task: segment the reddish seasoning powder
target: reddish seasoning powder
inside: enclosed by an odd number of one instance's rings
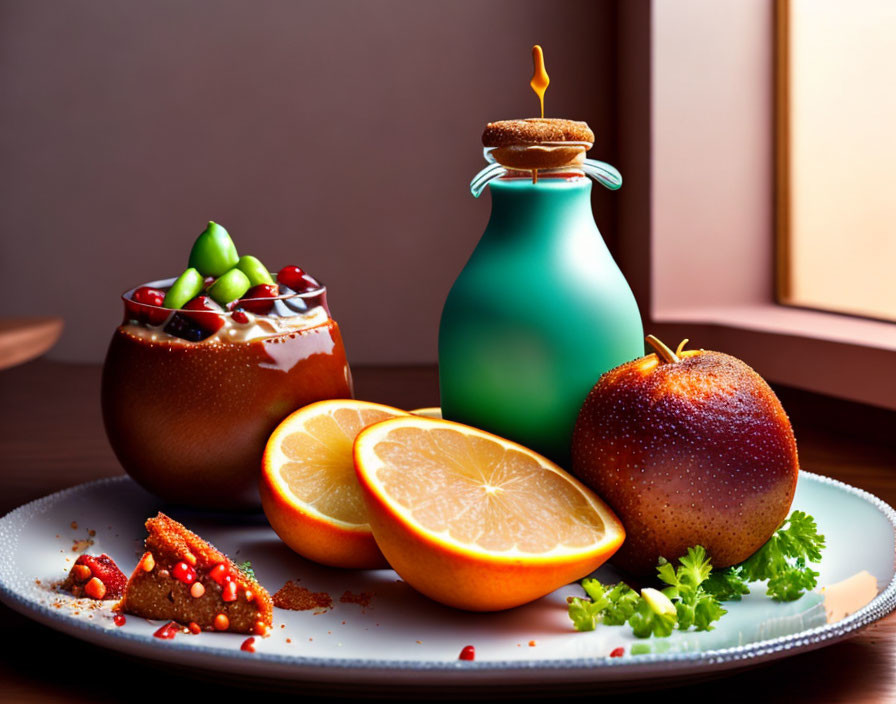
[[[350,590],[346,590],[339,599],[340,603],[352,603],[357,604],[365,608],[369,607],[374,594],[373,592],[362,592],[359,594],[353,594]]]
[[[180,628],[177,623],[172,621],[159,628],[153,635],[158,638],[163,639],[173,639]]]
[[[249,637],[241,644],[240,649],[243,651],[251,652],[252,653],[256,652],[255,643],[255,637]]]
[[[313,592],[296,584],[291,579],[279,590],[272,597],[274,606],[285,609],[299,611],[315,609],[324,610],[332,608],[333,600],[331,596],[324,592]]]
[[[113,617],[113,621],[116,626],[120,627],[124,626],[126,622],[126,618],[124,614],[119,613]]]
[[[475,649],[473,645],[466,645],[461,651],[459,655],[459,660],[463,660],[472,661],[475,659]]]
[[[618,647],[611,651],[611,652],[609,656],[612,657],[622,657],[625,653],[625,649],[622,647]]]

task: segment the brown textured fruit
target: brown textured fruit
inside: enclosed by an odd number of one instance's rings
[[[704,545],[717,568],[741,562],[763,545],[789,513],[798,475],[797,449],[789,419],[771,388],[753,369],[735,357],[718,352],[699,350],[681,352],[686,339],[675,353],[650,335],[647,339],[658,351],[608,371],[600,378],[584,402],[572,438],[572,471],[612,507],[625,525],[627,539],[611,561],[634,574],[653,574],[659,556],[672,560],[686,553],[688,546]]]

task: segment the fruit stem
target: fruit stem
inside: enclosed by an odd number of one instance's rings
[[[689,341],[689,339],[685,337],[680,343],[677,348],[675,352],[676,356],[681,355],[683,349]]]
[[[645,340],[653,347],[661,361],[668,363],[675,363],[680,362],[680,359],[675,352],[674,352],[654,335],[651,334],[646,336]]]

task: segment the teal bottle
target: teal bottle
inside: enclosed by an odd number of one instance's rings
[[[439,334],[439,377],[443,416],[514,440],[568,468],[572,430],[583,400],[603,372],[644,354],[642,322],[634,296],[598,230],[591,211],[591,182],[585,174],[614,189],[622,184],[618,172],[605,163],[591,161],[572,175],[569,169],[556,177],[545,174],[535,182],[492,163],[470,184],[475,196],[488,184],[492,195],[492,213],[484,234],[449,293],[442,312]]]

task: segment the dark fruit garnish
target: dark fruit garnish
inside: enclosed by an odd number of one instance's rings
[[[231,316],[234,321],[239,324],[246,324],[249,322],[249,318],[247,314],[243,310],[237,309],[232,312]]]
[[[206,295],[199,295],[186,303],[183,307],[182,314],[186,317],[205,330],[211,333],[215,332],[221,328],[224,324],[223,310]]]
[[[279,287],[275,284],[259,284],[249,289],[246,293],[243,298],[238,301],[238,305],[242,308],[256,314],[266,314],[270,312],[273,307],[274,300],[279,294]]]
[[[166,320],[169,314],[168,310],[161,308],[165,295],[164,291],[147,286],[143,286],[136,289],[132,294],[130,299],[126,301],[126,308],[129,316],[141,322],[147,322],[153,325],[159,325]]]
[[[198,342],[208,337],[212,333],[205,330],[189,319],[181,312],[173,314],[163,330],[168,334],[193,342]]]
[[[278,281],[289,288],[298,293],[303,293],[321,288],[320,283],[315,279],[303,271],[300,267],[294,266],[286,266],[278,272]]]

